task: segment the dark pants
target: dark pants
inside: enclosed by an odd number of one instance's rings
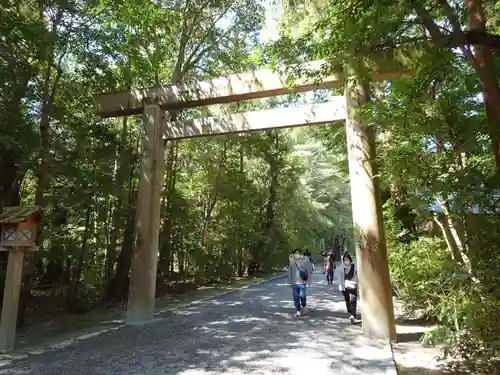
[[[297,284],[292,286],[293,296],[294,305],[297,312],[301,310],[301,307],[306,307],[306,286]]]
[[[346,290],[342,292],[344,296],[348,313],[353,316],[356,317],[357,297],[357,289],[344,289]]]
[[[334,279],[334,271],[332,270],[330,271],[328,271],[327,276],[327,280],[328,284],[332,284]]]

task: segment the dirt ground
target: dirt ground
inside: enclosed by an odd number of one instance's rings
[[[470,373],[451,371],[447,366],[447,362],[441,358],[442,353],[440,347],[432,347],[424,346],[420,341],[426,331],[433,330],[435,327],[428,322],[417,317],[405,317],[401,314],[401,310],[397,301],[395,301],[397,324],[398,343],[392,344],[393,353],[399,375],[449,375],[453,374],[466,375]]]
[[[392,345],[394,359],[396,363],[399,375],[446,375],[451,373],[446,367],[446,363],[438,358],[441,354],[440,348],[432,347],[426,347],[417,341],[399,342]]]

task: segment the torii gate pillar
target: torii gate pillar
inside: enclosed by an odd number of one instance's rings
[[[164,143],[163,138],[165,118],[165,112],[159,105],[149,105],[144,108],[144,131],[140,164],[140,175],[137,202],[135,244],[131,267],[130,283],[126,323],[134,323],[151,320],[154,315],[159,234],[162,179],[164,167]]]
[[[395,322],[386,243],[380,194],[380,183],[375,158],[375,132],[373,126],[369,126],[357,111],[361,106],[369,101],[370,91],[370,82],[365,80],[357,80],[346,83],[345,95],[347,103],[347,114],[346,127],[353,219],[359,282],[359,289],[362,306],[362,323],[363,333],[369,337],[391,341],[396,341]]]

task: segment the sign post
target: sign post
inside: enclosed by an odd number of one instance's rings
[[[7,270],[5,282],[0,325],[0,352],[11,352],[14,348],[20,291],[23,267],[24,255],[25,251],[37,251],[36,238],[38,224],[40,220],[39,207],[35,206],[29,206],[25,207],[6,207],[0,217],[0,225],[2,226],[0,244],[0,251],[9,251]]]

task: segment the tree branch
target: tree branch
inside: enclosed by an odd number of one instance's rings
[[[190,67],[194,66],[208,50],[212,48],[207,48],[203,49],[197,57],[196,54],[200,49],[202,45],[209,37],[210,33],[214,32],[217,22],[221,20],[229,11],[233,7],[230,4],[225,10],[218,15],[211,25],[206,31],[200,42],[186,59],[186,64],[187,68],[183,69],[184,73],[188,71]],[[231,28],[228,29],[231,30]]]
[[[500,35],[493,34],[482,31],[474,30],[469,30],[464,32],[452,32],[448,34],[439,33],[441,35],[433,37],[429,39],[425,37],[394,39],[388,39],[383,43],[376,46],[375,50],[386,48],[397,48],[405,45],[422,43],[425,42],[430,42],[438,47],[445,48],[455,48],[464,46],[475,45],[487,46],[488,47],[500,51]]]
[[[436,43],[443,37],[443,33],[440,31],[439,27],[435,24],[433,19],[427,10],[426,10],[419,4],[413,2],[413,6],[416,12],[418,17],[421,21],[429,33],[432,41]]]
[[[467,44],[467,39],[463,32],[460,22],[457,16],[454,11],[449,4],[447,0],[438,0],[439,5],[443,8],[444,13],[450,22],[453,32],[461,42],[465,43],[460,47],[465,56],[469,59],[474,63],[475,58],[471,50]],[[468,45],[473,44],[472,42]]]

